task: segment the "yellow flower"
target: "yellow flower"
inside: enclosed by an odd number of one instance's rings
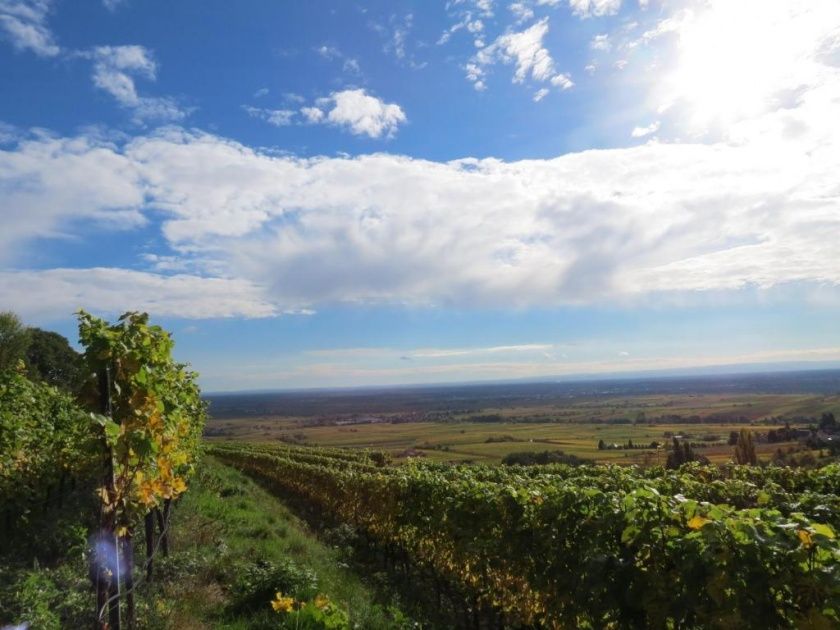
[[[283,597],[282,592],[277,592],[276,597],[271,603],[272,607],[275,612],[290,612],[293,608],[295,600],[291,597]]]
[[[698,515],[696,515],[691,519],[687,522],[688,527],[695,530],[698,530],[711,521],[708,519]]]
[[[803,529],[799,529],[797,533],[799,538],[801,542],[806,548],[811,546],[813,543],[811,535],[809,532]]]
[[[318,608],[323,609],[330,604],[329,600],[327,596],[322,594],[320,594],[315,597],[313,604]]]

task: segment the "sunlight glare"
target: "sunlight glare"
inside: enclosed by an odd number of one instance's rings
[[[759,115],[814,78],[808,69],[813,58],[815,43],[828,26],[816,19],[820,12],[812,11],[814,5],[791,3],[778,0],[710,0],[704,9],[684,12],[680,27],[673,70],[665,82],[665,101],[668,106],[685,106],[688,111],[686,123],[693,132],[704,132],[715,125],[725,131],[728,126],[742,119]]]

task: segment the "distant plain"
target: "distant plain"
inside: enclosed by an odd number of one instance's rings
[[[628,464],[662,464],[667,456],[664,448],[638,448],[656,442],[664,445],[672,435],[686,435],[711,462],[724,463],[732,457],[732,448],[727,442],[730,433],[746,426],[761,436],[788,423],[795,427],[806,427],[824,412],[840,413],[840,374],[818,374],[812,392],[808,392],[807,378],[782,376],[756,381],[754,376],[695,380],[694,392],[686,391],[692,384],[669,381],[640,381],[635,386],[611,384],[609,392],[601,386],[576,384],[574,390],[539,385],[484,386],[376,391],[284,394],[275,397],[238,395],[237,403],[244,412],[239,416],[229,398],[222,401],[221,415],[210,422],[208,438],[292,443],[387,450],[398,460],[418,456],[430,461],[497,463],[512,452],[558,450],[592,461]],[[759,440],[757,454],[764,459],[794,443],[769,443]],[[797,393],[784,393],[786,379]],[[707,391],[716,385],[728,391]],[[768,391],[743,391],[750,386]],[[609,448],[598,448],[600,439]],[[625,448],[629,440],[636,448]]]

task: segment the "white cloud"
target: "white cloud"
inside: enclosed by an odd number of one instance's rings
[[[387,137],[393,136],[400,125],[406,122],[406,116],[399,105],[385,102],[377,97],[367,94],[364,89],[350,89],[332,93],[329,97],[318,100],[319,107],[303,107],[301,111],[310,123],[325,123],[346,128],[355,135],[366,135],[372,138]]]
[[[206,318],[231,317],[266,317],[280,314],[271,303],[266,300],[259,288],[243,280],[182,275],[168,276],[124,269],[107,268],[57,269],[32,271],[0,271],[0,303],[13,305],[14,309],[25,318],[66,318],[81,307],[113,315],[130,310],[148,311],[157,317]]]
[[[636,138],[641,138],[655,133],[659,130],[660,126],[660,121],[655,121],[648,125],[643,127],[639,126],[634,127],[631,133],[631,137]]]
[[[8,144],[17,141],[21,136],[21,131],[16,126],[0,121],[0,144]]]
[[[384,53],[393,54],[399,62],[405,60],[407,56],[407,51],[406,47],[409,35],[413,27],[414,17],[412,13],[408,13],[400,19],[395,15],[391,16],[388,26],[378,25],[372,25],[376,31],[387,38],[383,48]]]
[[[265,87],[263,87],[255,91],[253,95],[255,98],[259,98],[265,96],[269,93],[269,89]]]
[[[548,376],[614,374],[687,368],[730,366],[747,366],[751,364],[786,361],[833,362],[840,360],[840,347],[821,347],[773,351],[716,353],[710,352],[677,356],[649,353],[645,356],[629,356],[616,359],[615,352],[599,352],[597,357],[545,357],[545,361],[533,355],[516,359],[488,357],[483,360],[450,361],[445,359],[416,361],[408,354],[402,355],[400,364],[382,362],[386,349],[366,348],[324,351],[324,360],[316,363],[306,362],[311,353],[298,353],[247,366],[237,366],[235,372],[214,370],[212,366],[201,370],[203,382],[213,382],[215,386],[226,390],[302,386],[329,386],[400,384],[426,382],[463,382],[465,375],[472,379],[489,379],[544,378]],[[387,356],[395,357],[399,351],[391,350]]]
[[[3,220],[3,228],[0,232],[0,263],[10,264],[29,244],[32,238],[73,238],[79,231],[78,226],[105,225],[112,228],[127,229],[145,223],[139,209],[144,198],[139,174],[130,160],[109,143],[85,138],[55,138],[47,136],[36,136],[0,152],[0,214]]]
[[[314,124],[320,122],[324,119],[325,115],[323,111],[316,107],[303,107],[300,111],[302,115],[306,118],[307,122]]]
[[[568,74],[556,74],[550,81],[552,85],[559,87],[564,90],[569,89],[575,85]]]
[[[361,73],[361,69],[357,59],[353,58],[346,58],[343,64],[343,70],[351,74],[360,75]]]
[[[134,78],[138,76],[154,82],[156,78],[157,66],[149,50],[140,45],[125,45],[123,46],[104,46],[98,47],[88,54],[94,60],[93,75],[94,85],[112,95],[120,105],[132,111],[133,116],[137,122],[150,119],[167,120],[181,120],[188,114],[173,99],[166,97],[146,97],[138,95]]]
[[[569,4],[573,12],[577,15],[583,17],[613,15],[619,11],[623,0],[569,0]],[[556,2],[541,0],[540,4],[556,4]]]
[[[258,108],[250,106],[243,106],[243,109],[252,117],[263,120],[274,126],[281,127],[293,124],[296,113],[295,110]]]
[[[342,67],[343,71],[350,74],[361,75],[361,69],[358,60],[344,54],[339,48],[325,44],[314,50],[322,57],[329,61],[339,60],[343,62]]]
[[[543,98],[549,94],[549,90],[546,88],[542,88],[535,92],[535,93],[533,97],[534,102],[538,102],[542,100]]]
[[[524,2],[512,2],[508,7],[508,8],[515,18],[517,23],[522,23],[529,20],[534,17],[533,9]]]
[[[474,356],[504,354],[516,354],[543,353],[554,349],[554,345],[550,344],[522,344],[518,345],[495,346],[485,347],[461,348],[446,348],[442,349],[434,348],[419,349],[410,351],[407,355],[413,358],[432,359],[470,356]]]
[[[338,59],[343,57],[342,53],[337,47],[326,45],[322,45],[315,50],[319,55],[325,59],[330,60]]]
[[[608,34],[599,34],[594,37],[590,42],[590,48],[594,50],[609,51],[611,47],[610,39]]]
[[[466,27],[469,33],[478,33],[482,32],[484,28],[484,23],[479,19],[475,20],[467,23]]]
[[[484,81],[485,71],[479,64],[470,62],[466,64],[465,69],[466,77],[473,85],[477,91],[482,91],[487,88]]]
[[[543,46],[542,41],[548,30],[548,19],[544,18],[524,31],[511,33],[501,36],[495,44],[506,61],[515,63],[514,82],[523,82],[530,74],[532,78],[538,81],[548,80],[554,74],[554,63],[548,50]]]
[[[46,23],[52,4],[51,0],[0,0],[0,29],[11,42],[14,47],[19,50],[29,50],[42,57],[53,57],[58,55],[61,51],[60,47],[56,44],[52,33]]]
[[[574,85],[568,74],[557,73],[554,61],[549,52],[543,45],[543,40],[549,29],[548,18],[544,18],[523,31],[506,33],[500,36],[491,44],[479,50],[470,62],[466,65],[467,79],[474,83],[477,89],[484,89],[485,85],[484,76],[485,72],[484,68],[500,61],[515,66],[513,83],[523,83],[528,79],[538,82],[548,82],[563,89],[568,89]]]
[[[823,13],[789,20],[794,49],[801,51],[798,87],[737,118],[721,139],[702,143],[647,143],[629,148],[571,153],[555,158],[509,162],[488,158],[438,162],[386,154],[305,159],[262,152],[212,134],[173,128],[129,140],[98,137],[56,138],[38,134],[0,150],[0,194],[4,224],[0,244],[6,270],[26,263],[34,238],[98,238],[103,229],[132,229],[152,215],[144,230],[158,230],[165,247],[160,269],[188,269],[193,276],[237,280],[277,312],[340,303],[447,304],[476,308],[663,300],[716,299],[734,290],[740,295],[794,294],[802,302],[815,292],[837,302],[840,295],[840,264],[835,253],[840,220],[837,174],[840,170],[840,128],[834,124],[840,92],[840,64],[832,51],[835,40],[826,23],[838,8],[826,2]],[[317,103],[325,123],[345,125],[361,134],[388,134],[379,99],[369,108],[342,107],[335,95]],[[54,287],[29,276],[25,298],[33,303]],[[761,82],[760,93],[778,84]]]

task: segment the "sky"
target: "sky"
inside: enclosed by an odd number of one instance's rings
[[[79,307],[111,319],[128,310],[143,310],[175,335],[177,356],[199,370],[205,391],[479,381],[781,362],[840,363],[840,4],[835,0],[418,0],[273,2],[268,0],[0,0],[0,310],[14,310],[27,323],[77,337],[74,313]]]

